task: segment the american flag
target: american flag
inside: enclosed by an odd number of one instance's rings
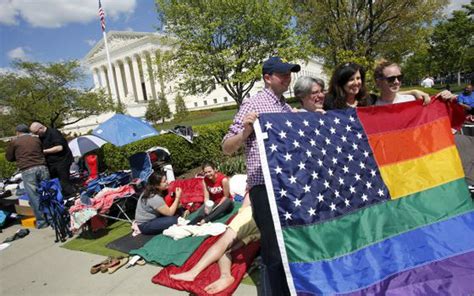
[[[101,2],[100,0],[99,1],[99,7],[98,14],[100,18],[101,26],[103,33],[105,30],[105,13],[102,7]]]
[[[382,179],[366,136],[354,109],[348,109],[325,114],[304,112],[296,113],[272,114],[261,114],[260,119],[261,128],[266,138],[264,142],[266,154],[268,158],[268,168],[272,181],[273,193],[278,205],[278,213],[282,227],[318,223],[340,216],[361,208],[390,199],[389,192]]]
[[[466,188],[463,171],[452,135],[448,106],[442,102],[436,101],[424,107],[419,101],[388,106],[330,111],[325,114],[308,112],[259,114],[259,120],[254,125],[271,212],[275,230],[289,288],[292,295],[383,295],[387,294],[410,295],[415,291],[429,296],[433,291],[448,295],[462,295],[474,292],[474,283],[466,278],[474,278],[474,260],[474,205]]]

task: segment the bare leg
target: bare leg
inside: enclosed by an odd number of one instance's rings
[[[170,275],[170,277],[177,280],[188,281],[194,281],[195,277],[203,270],[208,266],[213,263],[220,259],[226,251],[231,245],[236,237],[236,233],[232,230],[228,228],[222,237],[212,246],[208,250],[198,262],[192,269],[186,272],[178,274],[174,274]]]
[[[230,252],[228,252],[221,257],[218,262],[220,273],[220,278],[206,287],[205,291],[210,294],[214,294],[223,291],[233,283],[235,279],[231,274],[231,266],[232,262]]]

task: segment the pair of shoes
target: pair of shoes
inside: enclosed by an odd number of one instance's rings
[[[7,238],[2,242],[5,243],[11,242],[17,239],[22,238],[29,234],[31,232],[27,229],[20,229],[12,236]]]
[[[114,273],[117,270],[123,266],[128,263],[129,258],[127,257],[119,256],[121,257],[109,257],[103,261],[99,263],[92,266],[90,272],[91,274],[95,274],[99,272],[104,273],[108,272],[110,274]]]
[[[117,259],[118,263],[114,265],[109,267],[108,269],[108,273],[111,274],[115,272],[115,271],[119,269],[123,266],[127,264],[129,259],[128,257],[123,257],[119,259]]]
[[[112,257],[106,257],[108,258],[99,263],[92,266],[90,270],[91,275],[92,274],[95,274],[102,270],[102,267],[107,264],[109,264],[112,259]]]

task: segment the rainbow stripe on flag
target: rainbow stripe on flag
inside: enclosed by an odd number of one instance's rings
[[[255,127],[270,204],[289,286],[293,295],[347,294],[360,295],[374,294],[391,295],[435,294],[462,295],[474,293],[474,207],[464,179],[464,174],[451,131],[451,126],[446,104],[435,101],[427,106],[414,102],[385,106],[332,111],[325,114],[307,113],[261,114]]]

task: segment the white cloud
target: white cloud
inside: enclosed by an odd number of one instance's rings
[[[92,39],[88,39],[84,41],[90,46],[92,46],[96,44],[97,40]]]
[[[14,74],[22,76],[26,75],[27,74],[23,71],[20,71],[19,69],[8,67],[0,67],[0,75],[11,74],[9,73]]]
[[[7,53],[8,58],[11,60],[17,59],[24,60],[28,60],[29,58],[29,54],[28,56],[27,51],[29,51],[29,48],[27,47],[18,47],[11,50]]]
[[[34,27],[54,28],[58,28],[70,23],[87,23],[91,21],[98,20],[98,0],[70,0],[66,1],[62,0],[0,0],[0,23],[7,25],[17,25],[19,22],[19,17]],[[116,19],[123,14],[126,16],[133,13],[136,5],[136,0],[102,0],[102,4],[106,14],[106,24],[108,19]]]
[[[451,0],[444,10],[444,12],[446,15],[450,15],[454,10],[460,10],[462,9],[462,5],[465,5],[470,3],[470,0]]]
[[[123,30],[132,32],[135,30],[131,27],[127,27]]]

